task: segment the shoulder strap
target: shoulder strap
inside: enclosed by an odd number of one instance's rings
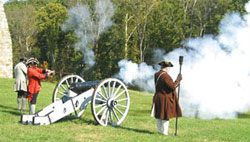
[[[166,72],[162,72],[158,77],[156,81],[155,85],[156,87],[159,79],[160,79],[161,75],[165,73]]]

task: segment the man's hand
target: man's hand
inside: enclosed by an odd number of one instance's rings
[[[53,71],[51,70],[47,70],[49,76],[50,74],[54,75],[55,73],[54,69]]]
[[[177,77],[176,81],[180,82],[182,79],[182,74],[180,72]]]

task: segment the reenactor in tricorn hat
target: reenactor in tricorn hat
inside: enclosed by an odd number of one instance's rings
[[[24,58],[20,58],[20,62],[19,63],[15,65],[14,70],[15,80],[14,91],[18,92],[17,93],[17,98],[18,110],[21,111],[25,111],[26,102],[27,96],[27,81],[26,77],[27,73],[27,69],[26,64],[25,65],[26,59]]]
[[[38,95],[39,92],[41,87],[40,80],[43,79],[47,78],[50,74],[54,74],[56,72],[50,70],[38,68],[37,66],[39,63],[39,61],[35,58],[31,57],[33,58],[28,59],[26,63],[28,66],[28,77],[29,81],[28,88],[28,97],[30,110],[30,114],[34,114],[35,112],[35,108]]]
[[[168,73],[170,67],[174,67],[172,63],[168,61],[161,61],[157,64],[161,66],[161,70],[156,73],[155,74],[155,94],[153,100],[152,114],[156,119],[158,133],[166,135],[168,135],[169,119],[182,116],[182,112],[178,102],[177,96],[176,89],[179,85],[181,80],[182,80],[182,76],[180,73],[175,81],[174,82]]]

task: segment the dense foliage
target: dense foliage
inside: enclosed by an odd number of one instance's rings
[[[112,0],[116,10],[115,14],[112,18],[112,26],[108,28],[105,32],[96,37],[95,44],[88,47],[94,51],[95,61],[95,65],[90,68],[85,65],[82,52],[75,50],[75,43],[79,41],[73,31],[62,31],[61,26],[69,16],[67,10],[79,4],[83,4],[93,12],[97,0],[32,0],[22,1],[12,0],[4,5],[8,21],[13,43],[14,64],[16,64],[21,56],[29,57],[33,56],[39,59],[40,62],[47,61],[50,68],[57,70],[57,72],[69,72],[84,75],[86,80],[100,79],[112,76],[119,71],[118,62],[122,59],[127,59],[137,63],[146,62],[151,65],[152,52],[155,48],[159,48],[163,49],[167,52],[171,51],[176,48],[184,48],[183,41],[191,37],[201,37],[207,34],[219,34],[219,22],[227,12],[238,12],[244,15],[244,6],[247,0],[178,0]],[[95,17],[94,13],[92,16]]]

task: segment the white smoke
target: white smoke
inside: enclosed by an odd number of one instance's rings
[[[237,118],[237,114],[247,112],[250,108],[250,45],[250,2],[245,7],[248,14],[241,17],[238,13],[227,14],[220,24],[220,32],[218,36],[209,35],[199,38],[189,39],[184,45],[194,50],[187,51],[182,49],[177,49],[170,53],[164,56],[164,60],[171,60],[175,66],[170,70],[170,74],[174,80],[179,72],[178,59],[180,55],[184,56],[184,60],[182,69],[183,79],[181,83],[180,103],[183,111],[183,115],[187,117],[197,117],[203,119],[212,119],[217,118],[228,119]],[[131,78],[127,79],[124,72],[130,72],[125,70],[136,69],[134,68],[121,68],[126,66],[124,62],[121,67],[120,77],[125,81],[132,82],[138,79],[139,75],[135,75],[133,79]],[[132,72],[138,74],[141,65],[137,65],[137,69]],[[153,74],[158,70],[151,70],[150,75],[146,75],[153,77]],[[151,82],[150,86],[144,86],[144,88],[151,88],[155,85]],[[150,92],[154,92],[153,88]]]
[[[86,64],[91,67],[95,64],[95,58],[93,50],[91,48],[99,38],[100,34],[104,32],[106,29],[112,25],[112,21],[111,18],[114,14],[115,10],[114,6],[110,0],[99,0],[95,5],[95,9],[94,13],[91,13],[90,9],[86,6],[81,4],[74,7],[68,10],[69,16],[69,17],[62,26],[62,30],[67,31],[73,30],[76,35],[78,39],[78,41],[75,45],[76,50],[81,51],[83,55],[85,64]],[[93,14],[97,14],[95,19]]]
[[[111,1],[109,0],[101,0],[103,1],[98,1],[95,6],[95,10],[98,15],[99,15],[98,18],[97,25],[98,23],[98,33],[96,34],[100,35],[103,32],[109,27],[111,26],[113,22],[111,21],[111,17],[113,16],[115,12],[115,8]]]
[[[122,79],[126,84],[128,84],[139,87],[139,89],[143,90],[144,91],[152,92],[153,89],[154,91],[154,87],[152,84],[154,83],[153,72],[155,72],[155,70],[150,66],[145,63],[143,63],[139,65],[130,61],[125,60],[121,60],[118,64],[120,68],[120,73],[119,71],[118,77]]]

